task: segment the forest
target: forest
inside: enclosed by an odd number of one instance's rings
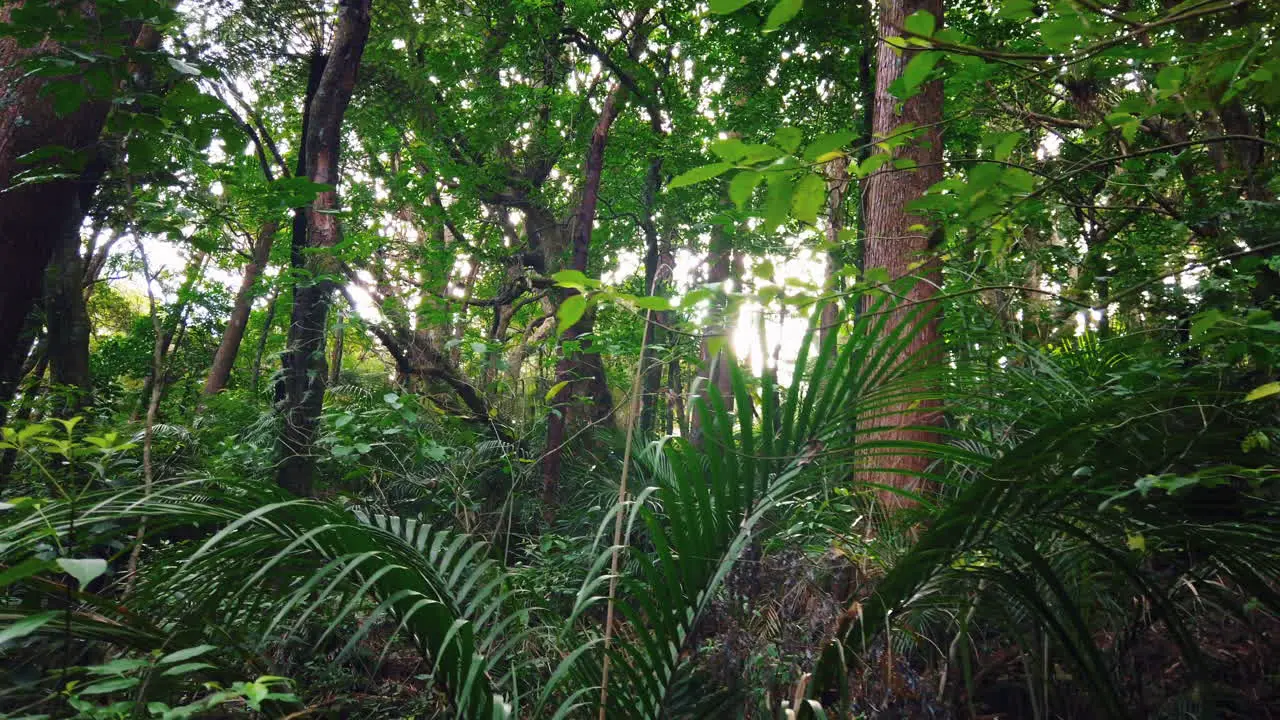
[[[1280,718],[1280,4],[1257,0],[0,0],[0,718],[456,718],[471,720]]]

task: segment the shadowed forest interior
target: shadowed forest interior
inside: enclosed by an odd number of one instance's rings
[[[0,0],[0,718],[833,719],[1280,718],[1280,5],[1260,0]]]

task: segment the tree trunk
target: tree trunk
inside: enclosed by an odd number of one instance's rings
[[[287,349],[283,354],[282,400],[278,408],[284,420],[280,441],[281,458],[276,482],[296,495],[307,496],[312,493],[314,459],[310,454],[323,402],[325,386],[325,348],[326,320],[335,284],[330,278],[338,272],[334,258],[326,253],[311,253],[303,260],[308,273],[306,283],[295,286]],[[371,0],[340,0],[332,49],[315,91],[304,142],[307,176],[315,183],[332,187],[317,194],[306,215],[306,248],[322,250],[331,248],[339,242],[340,226],[335,212],[338,208],[339,155],[343,117],[352,97],[363,50],[369,34]]]
[[[29,420],[32,416],[35,398],[48,366],[47,342],[40,340],[19,373],[18,385],[23,385],[22,380],[26,380],[25,385],[22,389],[22,400],[16,411],[11,413],[12,419],[19,422]],[[10,475],[16,460],[16,448],[4,449],[0,457],[0,490],[4,487]]]
[[[335,314],[334,343],[333,358],[330,366],[328,383],[330,387],[339,383],[343,365],[345,325],[343,312],[340,308]]]
[[[47,317],[51,380],[58,392],[56,414],[63,418],[73,416],[88,403],[90,390],[89,348],[90,330],[83,283],[85,271],[81,255],[80,222],[85,215],[77,207],[65,221],[63,233],[46,272],[45,283],[45,304]]]
[[[225,388],[232,372],[251,312],[258,278],[267,266],[272,246],[279,227],[279,222],[273,220],[267,222],[261,227],[253,247],[250,261],[245,265],[242,281],[237,292],[232,309],[203,390],[205,395],[213,395]]]
[[[254,358],[251,376],[251,394],[256,397],[259,393],[262,362],[274,319],[279,295],[277,287],[272,293],[268,301],[266,312],[256,351]]]
[[[567,415],[574,397],[588,397],[593,410],[587,414],[590,421],[601,421],[612,412],[612,399],[598,354],[588,354],[594,325],[594,312],[585,312],[581,319],[564,333],[563,340],[581,342],[581,352],[563,351],[556,368],[556,383],[568,383],[551,399],[554,407],[548,420],[547,447],[543,463],[543,483],[542,496],[544,516],[549,522],[553,518],[558,501],[560,476],[569,419]],[[584,178],[581,201],[577,209],[572,246],[571,268],[585,273],[588,267],[591,237],[595,220],[605,152],[610,130],[620,111],[624,92],[622,84],[618,83],[610,90],[592,133],[584,166]],[[562,294],[561,302],[576,292]]]
[[[206,253],[200,252],[189,261],[183,284],[178,290],[176,303],[169,313],[164,327],[160,330],[159,339],[163,355],[167,357],[174,340],[185,325],[185,318],[190,298],[196,283],[201,277],[207,257]],[[153,389],[157,380],[153,371],[149,371],[144,383],[140,397],[139,404],[131,417],[131,422],[142,419],[149,405]],[[165,383],[162,377],[159,382]]]
[[[844,254],[840,247],[840,235],[845,223],[845,197],[849,185],[848,158],[840,157],[829,162],[826,168],[828,195],[828,208],[825,235],[829,249],[827,253],[824,292],[835,293],[839,291],[839,274],[844,264]],[[829,335],[838,331],[837,325],[840,315],[840,300],[832,297],[823,307],[819,330],[820,343],[825,344]]]
[[[41,337],[44,321],[44,313],[37,308],[30,313],[18,338],[18,342],[6,353],[0,356],[0,426],[5,426],[11,404],[17,396],[17,391],[23,378],[31,369],[33,358],[43,357],[47,344],[47,336]]]
[[[295,177],[309,177],[307,140],[310,136],[312,110],[321,81],[330,56],[317,49],[310,54],[307,85],[302,108],[302,126],[300,134],[301,141],[295,165]],[[305,259],[303,251],[307,245],[307,228],[308,208],[304,206],[293,209],[291,244],[291,266],[299,271],[305,267]]]
[[[690,392],[698,392],[700,397],[709,397],[709,388],[714,387],[727,408],[732,408],[734,404],[731,381],[732,360],[729,345],[730,330],[726,298],[722,294],[711,308],[704,331],[701,346],[701,366],[699,375],[690,388]],[[713,227],[707,259],[707,283],[724,285],[732,276],[732,250],[729,232],[721,224]],[[695,397],[691,396],[693,419],[690,441],[699,446],[702,438],[704,418]]]
[[[645,270],[645,290],[648,295],[668,297],[672,269],[664,254],[654,216],[657,195],[661,185],[662,156],[656,155],[650,158],[644,191],[642,227],[646,241]],[[659,311],[646,316],[644,332],[643,350],[640,360],[642,375],[642,401],[639,425],[642,435],[652,432],[655,423],[657,402],[662,380],[662,367],[656,347],[666,341],[663,326],[669,323],[669,312]],[[662,128],[660,117],[655,114],[651,118],[652,129],[661,137]]]
[[[70,217],[84,217],[77,206],[84,193],[84,177],[15,186],[15,175],[28,168],[17,159],[42,147],[60,146],[74,152],[92,154],[111,105],[110,99],[87,87],[87,99],[69,113],[59,114],[53,107],[54,94],[45,92],[51,78],[28,73],[24,61],[34,55],[59,51],[59,43],[47,38],[34,47],[20,47],[13,37],[0,38],[0,88],[4,88],[5,100],[0,106],[0,290],[0,348],[15,348],[27,317],[40,296],[46,268],[63,236]],[[78,13],[89,19],[85,26],[93,29],[88,44],[131,42],[137,29],[103,27],[98,21],[96,3],[88,0],[72,4],[62,12]],[[9,15],[21,2],[0,2],[0,24],[9,22]]]
[[[942,140],[939,128],[943,98],[941,81],[928,82],[916,96],[902,102],[889,92],[915,51],[902,52],[881,40],[878,48],[873,130],[877,139],[889,136],[905,122],[924,130],[898,148],[894,157],[914,160],[918,169],[906,172],[883,168],[867,179],[865,268],[884,268],[905,297],[891,312],[886,324],[888,332],[900,331],[913,312],[930,310],[942,276],[936,258],[929,257],[935,231],[927,229],[930,219],[908,213],[907,205],[923,195],[924,191],[942,178]],[[866,441],[938,442],[939,436],[935,429],[943,418],[938,404],[931,401],[922,403],[905,403],[878,410],[875,417],[860,418],[863,429],[873,429]],[[864,457],[860,480],[914,493],[927,489],[922,475],[930,461],[918,453]],[[879,18],[879,37],[899,36],[905,18],[920,10],[933,14],[941,27],[942,0],[882,0]],[[912,328],[902,357],[912,357],[922,351],[937,352],[939,327],[935,314]],[[912,499],[886,489],[880,492],[881,504],[888,510],[913,505]]]

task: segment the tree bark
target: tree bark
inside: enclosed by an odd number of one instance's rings
[[[252,250],[251,259],[245,266],[241,283],[236,294],[230,315],[203,390],[206,396],[216,394],[226,387],[243,339],[252,308],[257,282],[268,263],[272,246],[279,227],[279,222],[273,220],[265,223],[260,229]]]
[[[667,297],[672,273],[669,253],[664,252],[655,217],[655,208],[662,181],[663,156],[656,154],[650,157],[644,189],[642,227],[646,242],[645,269],[645,290],[649,295]],[[642,401],[639,425],[642,435],[652,432],[655,423],[657,403],[662,381],[662,364],[657,357],[658,351],[655,347],[665,342],[664,326],[669,324],[669,312],[659,311],[646,316],[642,354],[640,359],[642,376]],[[660,114],[656,105],[649,108],[651,130],[658,141],[665,136]]]
[[[281,461],[277,472],[277,483],[297,495],[307,496],[312,493],[314,462],[311,452],[323,401],[325,386],[325,348],[326,320],[335,284],[331,278],[339,271],[333,258],[325,252],[316,252],[303,259],[308,278],[295,286],[287,350],[283,354],[282,399],[278,408],[284,420],[280,440]],[[359,65],[369,33],[371,0],[340,0],[332,49],[319,81],[307,119],[308,125],[304,142],[307,175],[314,183],[332,186],[316,195],[306,215],[306,248],[325,251],[338,243],[340,235],[337,192],[342,121],[355,88]]]
[[[250,386],[252,395],[256,397],[259,393],[262,362],[274,319],[279,295],[278,288],[273,290],[267,304],[266,315],[263,322],[263,328],[260,334],[252,369]]]
[[[895,158],[914,159],[917,169],[904,172],[887,168],[874,173],[867,181],[864,268],[884,268],[905,297],[889,315],[886,324],[887,333],[902,332],[912,313],[932,310],[931,298],[937,295],[942,273],[936,259],[930,256],[935,231],[929,229],[930,219],[909,213],[907,205],[922,196],[926,189],[942,179],[942,140],[939,127],[942,116],[943,95],[941,81],[926,82],[918,94],[902,102],[888,91],[916,51],[900,52],[881,39],[877,53],[876,91],[873,116],[873,131],[876,138],[889,137],[902,123],[912,123],[922,131],[895,150]],[[941,438],[935,429],[943,419],[938,402],[896,404],[859,419],[867,441],[936,442]],[[910,494],[929,489],[923,477],[929,459],[917,454],[864,456],[860,480],[889,486]],[[900,35],[904,19],[919,10],[933,14],[940,28],[943,11],[941,0],[881,0],[878,35],[882,38]],[[901,357],[912,357],[921,352],[938,352],[939,326],[935,313],[906,331],[911,335]],[[898,492],[883,490],[878,494],[886,511],[914,505],[914,501]]]
[[[91,389],[89,358],[90,327],[84,289],[85,268],[81,255],[80,222],[85,216],[77,201],[70,216],[64,219],[63,232],[46,272],[45,283],[45,305],[47,318],[51,381],[60,394],[56,399],[56,415],[70,418],[89,402]]]
[[[26,168],[17,158],[44,147],[59,146],[77,154],[90,153],[101,132],[112,102],[86,86],[86,100],[64,115],[55,111],[52,94],[44,92],[51,79],[46,76],[28,75],[24,62],[33,56],[60,52],[60,44],[48,38],[32,47],[21,47],[13,37],[0,38],[0,88],[4,88],[6,99],[0,106],[0,293],[0,348],[15,348],[26,319],[40,296],[46,268],[64,235],[68,218],[83,215],[77,206],[83,194],[84,176],[15,186],[15,176]],[[88,0],[70,4],[64,12],[79,13],[89,19],[90,37],[86,39],[88,49],[96,52],[98,44],[132,42],[137,28],[105,27],[99,22],[96,3]],[[0,3],[0,23],[9,23],[10,13],[24,4],[19,0]],[[74,73],[68,78],[53,78],[60,81],[77,78]]]
[[[825,236],[829,249],[827,253],[824,291],[829,294],[839,291],[839,275],[844,263],[844,255],[840,247],[840,234],[845,224],[845,198],[849,185],[848,167],[849,159],[841,157],[828,163],[826,169],[828,193],[828,204]],[[837,325],[840,315],[840,299],[832,298],[823,307],[820,321],[819,334],[820,343],[825,344],[829,335],[838,331]]]
[[[176,303],[169,313],[165,325],[160,331],[158,337],[163,356],[167,358],[174,340],[184,330],[186,313],[189,307],[191,296],[196,283],[201,277],[207,257],[207,253],[199,252],[189,261],[184,280],[178,291]],[[143,418],[148,407],[157,378],[151,369],[145,379],[138,405],[131,417],[131,421],[137,421]],[[160,377],[159,381],[163,386],[165,379]]]
[[[343,364],[345,328],[344,315],[341,309],[336,312],[334,332],[334,343],[333,358],[329,368],[329,376],[328,383],[330,387],[339,384]]]
[[[714,387],[727,408],[733,408],[734,402],[731,381],[732,358],[729,346],[730,329],[726,299],[722,294],[710,310],[701,344],[701,365],[699,375],[690,388],[691,393],[696,390],[701,397],[708,397],[709,388]],[[732,276],[732,250],[729,232],[720,224],[713,228],[707,258],[707,283],[724,285]],[[704,417],[698,403],[691,397],[693,416],[690,441],[696,445],[701,445]]]
[[[563,340],[581,342],[581,352],[570,352],[562,349],[562,355],[556,366],[556,383],[567,383],[552,399],[553,409],[548,420],[547,447],[542,466],[543,476],[542,500],[545,520],[553,519],[558,501],[560,477],[572,399],[577,396],[589,397],[592,410],[587,415],[590,421],[601,421],[612,412],[612,398],[599,356],[588,352],[594,327],[594,313],[586,312],[579,321],[565,331]],[[596,215],[606,147],[612,125],[620,113],[624,89],[620,81],[611,88],[592,133],[584,166],[584,181],[573,234],[571,268],[585,273],[588,267],[591,238]],[[561,295],[561,302],[577,292],[571,291]]]
[[[47,346],[47,336],[42,336],[44,321],[43,312],[38,308],[30,312],[18,338],[18,342],[0,356],[0,426],[5,425],[9,414],[10,405],[14,400],[23,377],[32,369],[33,358],[43,357]]]

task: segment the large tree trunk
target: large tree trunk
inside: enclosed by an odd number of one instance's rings
[[[558,501],[560,476],[571,406],[575,397],[589,398],[587,421],[602,421],[612,413],[612,399],[599,355],[586,352],[590,347],[590,336],[594,328],[594,313],[588,312],[564,333],[563,340],[581,342],[581,352],[563,351],[556,368],[556,383],[567,383],[551,400],[556,407],[548,419],[547,448],[543,463],[543,482],[542,497],[545,517],[552,520]],[[610,90],[592,133],[585,162],[581,201],[577,209],[572,244],[571,268],[585,273],[588,267],[591,237],[596,216],[606,146],[611,128],[621,109],[624,88],[619,82]],[[561,302],[576,292],[562,294]]]
[[[689,391],[705,398],[710,398],[710,388],[714,387],[727,408],[732,408],[734,404],[731,376],[732,358],[729,346],[730,326],[727,300],[722,294],[710,310],[701,342],[701,364],[699,373]],[[707,259],[707,282],[723,286],[733,275],[732,248],[729,232],[720,224],[712,230]],[[693,415],[691,442],[700,446],[705,421],[695,396],[691,396]]]
[[[80,224],[85,214],[77,200],[70,215],[65,218],[63,232],[46,272],[45,283],[45,305],[47,318],[51,381],[63,395],[58,398],[56,411],[59,416],[68,417],[75,414],[88,403],[91,390],[89,359],[90,326],[84,289],[85,267],[81,254]]]
[[[49,38],[32,47],[20,47],[13,37],[0,38],[0,88],[4,88],[5,100],[0,106],[0,348],[15,348],[25,321],[40,295],[46,269],[71,217],[84,217],[77,207],[83,194],[84,177],[35,183],[15,187],[15,176],[26,168],[17,158],[43,147],[60,146],[75,152],[90,152],[100,135],[111,104],[109,99],[88,88],[87,100],[66,115],[55,112],[52,94],[44,91],[51,80],[65,79],[28,74],[24,61],[35,55],[59,52],[59,44]],[[92,20],[85,25],[102,35],[88,38],[89,45],[131,42],[137,29],[103,26],[97,21],[97,4],[89,0],[67,4],[66,13],[78,13]],[[0,23],[9,23],[10,13],[23,3],[18,0],[0,3]]]
[[[267,265],[273,243],[280,224],[275,220],[266,222],[261,228],[253,246],[251,259],[245,266],[241,284],[237,292],[231,312],[204,388],[204,395],[212,395],[222,390],[228,382],[249,320],[258,279]]]
[[[942,141],[940,131],[943,98],[941,81],[928,82],[916,96],[903,102],[888,92],[915,52],[901,52],[882,40],[878,47],[873,129],[876,138],[888,137],[905,122],[925,129],[896,150],[895,157],[913,159],[918,169],[907,172],[883,169],[867,179],[865,268],[884,268],[905,296],[891,312],[886,325],[890,333],[902,327],[916,311],[929,310],[942,276],[935,258],[929,257],[935,231],[928,229],[931,220],[908,212],[907,205],[922,196],[925,190],[942,178]],[[937,442],[940,437],[934,429],[943,418],[937,402],[898,404],[859,419],[863,430],[875,430],[864,437],[869,441]],[[866,456],[860,478],[866,482],[889,486],[915,494],[927,488],[922,475],[930,462],[920,454],[903,454]],[[933,14],[941,26],[942,0],[881,0],[878,35],[882,38],[900,35],[904,19],[919,10]],[[939,328],[935,314],[907,331],[911,335],[902,355],[910,358],[921,352],[938,352]],[[912,505],[911,499],[887,489],[879,494],[886,510]]]
[[[335,285],[332,280],[315,278],[333,277],[338,270],[333,257],[326,253],[311,253],[304,261],[309,272],[307,284],[295,286],[287,350],[282,355],[283,373],[280,412],[284,420],[280,437],[281,461],[278,466],[277,483],[295,494],[305,496],[312,493],[314,462],[311,451],[325,392],[325,342],[327,314]],[[336,187],[339,180],[339,155],[343,117],[352,97],[363,50],[369,34],[371,0],[340,0],[332,51],[321,76],[307,120],[308,126],[304,141],[307,175],[313,182],[333,187],[317,194],[306,215],[306,247],[313,249],[329,249],[338,243],[340,232]]]

